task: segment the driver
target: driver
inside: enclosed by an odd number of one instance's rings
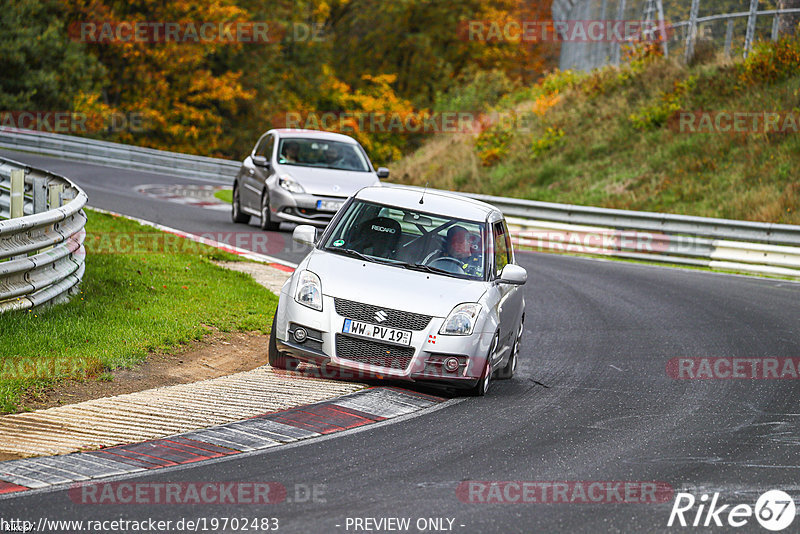
[[[329,146],[323,153],[325,163],[329,166],[336,166],[341,164],[342,158],[338,150],[335,146]]]
[[[282,158],[283,162],[290,163],[297,163],[298,161],[299,150],[300,148],[298,143],[293,141],[287,141],[284,146],[284,152]]]
[[[483,257],[479,250],[473,250],[473,236],[468,230],[461,226],[453,226],[447,231],[446,248],[445,256],[455,258],[461,262],[461,269],[467,274],[477,276],[483,275]]]

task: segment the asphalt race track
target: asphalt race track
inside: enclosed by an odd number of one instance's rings
[[[124,169],[113,168],[7,150],[0,150],[1,156],[70,177],[89,195],[89,206],[100,208],[143,219],[198,235],[211,234],[218,240],[232,238],[231,245],[236,238],[230,236],[230,232],[240,232],[245,244],[251,240],[245,232],[260,232],[255,221],[249,226],[232,224],[229,212],[209,210],[146,196],[136,191],[137,186],[155,184],[209,185],[209,181],[187,179],[171,176]],[[292,241],[290,232],[267,232],[267,241],[255,251],[296,263],[304,257],[309,249]],[[290,230],[293,225],[283,225]],[[230,176],[232,186],[234,176]]]
[[[0,500],[0,517],[88,519],[279,518],[279,532],[385,532],[357,528],[353,518],[411,518],[409,532],[418,532],[417,519],[446,518],[442,526],[456,532],[606,532],[729,531],[728,525],[714,529],[667,527],[674,498],[658,503],[472,503],[456,490],[463,481],[657,481],[697,496],[719,494],[719,504],[731,505],[719,516],[723,522],[734,504],[754,505],[760,494],[777,488],[797,497],[800,487],[800,386],[796,380],[675,380],[666,373],[669,359],[681,357],[800,357],[800,284],[788,282],[544,254],[525,254],[519,259],[528,270],[526,327],[518,375],[509,382],[494,381],[487,397],[455,400],[417,416],[252,454],[150,473],[126,481],[139,483],[256,481],[281,483],[287,490],[287,501],[275,504],[79,505],[66,491],[31,492]],[[226,213],[163,204],[131,190],[139,183],[183,183],[174,178],[117,170],[4,151],[3,155],[68,175],[89,193],[90,204],[190,231],[233,231]],[[316,486],[320,489],[316,499],[297,498],[297,489]],[[764,531],[753,516],[739,532]],[[291,251],[279,257],[296,262],[302,254]],[[694,520],[696,507],[685,517]],[[797,531],[798,520],[786,531]]]

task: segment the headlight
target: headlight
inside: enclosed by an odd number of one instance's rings
[[[317,275],[309,271],[303,271],[299,276],[295,297],[297,303],[322,312],[322,296],[320,279]]]
[[[284,174],[279,176],[278,181],[279,186],[292,193],[306,193],[302,186],[289,175],[288,174]]]
[[[446,319],[439,332],[441,335],[471,335],[481,310],[481,305],[476,303],[464,303],[457,306],[452,310]]]

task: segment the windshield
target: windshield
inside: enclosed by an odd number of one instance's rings
[[[397,267],[428,272],[439,275],[478,280],[485,280],[487,258],[485,253],[487,237],[484,223],[436,215],[357,200],[348,206],[322,245],[322,249],[342,255],[348,255],[372,262],[390,264]]]
[[[363,172],[369,172],[369,165],[363,152],[357,145],[335,141],[329,141],[310,138],[285,138],[280,141],[278,152],[278,163],[285,165],[291,165]]]

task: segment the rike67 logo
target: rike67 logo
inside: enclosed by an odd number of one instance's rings
[[[712,497],[707,494],[701,495],[699,499],[689,493],[677,492],[667,526],[716,527],[726,526],[735,528],[745,526],[754,517],[763,528],[772,531],[781,531],[790,526],[794,520],[796,512],[795,502],[791,496],[781,490],[771,490],[762,494],[757,500],[754,507],[748,504],[720,504],[719,493],[714,493]]]

